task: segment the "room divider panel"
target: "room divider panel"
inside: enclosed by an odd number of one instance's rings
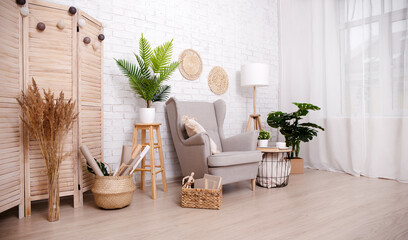
[[[78,90],[79,106],[79,126],[80,144],[86,144],[93,156],[99,160],[103,158],[103,93],[101,81],[103,72],[103,47],[102,43],[98,38],[100,34],[103,34],[103,29],[100,23],[82,11],[79,14],[80,18],[84,19],[86,24],[80,30],[78,34],[78,48],[80,53],[78,56],[78,70],[79,86]],[[89,173],[84,163],[80,169],[81,179],[81,192],[90,190],[93,185],[94,175]],[[88,45],[82,40],[86,37],[89,37],[91,41]],[[80,153],[78,156],[82,163],[86,161]],[[82,194],[80,194],[80,201],[82,205]]]
[[[7,34],[1,34],[0,41],[0,139],[0,213],[12,207],[19,205],[19,217],[24,216],[24,179],[23,144],[22,126],[19,119],[20,109],[15,99],[22,88],[22,56],[21,43],[22,39],[20,30],[22,25],[18,7],[15,1],[0,1],[0,32]]]
[[[8,35],[2,34],[0,41],[0,109],[2,113],[0,117],[0,195],[0,212],[20,204],[20,216],[22,216],[24,203],[26,216],[31,215],[31,202],[37,200],[48,198],[47,179],[45,164],[38,143],[24,131],[23,125],[19,119],[19,108],[15,99],[24,88],[34,79],[40,88],[51,89],[57,96],[62,89],[66,98],[73,98],[76,102],[79,113],[78,120],[66,138],[64,145],[64,151],[70,155],[62,162],[60,173],[60,196],[68,196],[73,195],[74,207],[82,206],[82,194],[92,187],[93,175],[89,174],[78,150],[80,144],[87,144],[93,155],[103,161],[103,130],[102,79],[103,45],[98,36],[104,32],[101,23],[79,10],[75,14],[69,13],[67,6],[36,0],[28,1],[25,6],[30,10],[27,17],[20,17],[20,6],[13,0],[0,1],[0,30]],[[38,27],[40,22],[45,25],[45,30]],[[86,25],[78,24],[79,19],[83,19]]]
[[[43,4],[43,2],[30,2],[28,5],[30,12],[24,23],[24,56],[27,64],[24,64],[25,76],[25,84],[31,83],[31,79],[35,80],[40,88],[49,88],[57,95],[62,90],[67,98],[72,98],[76,101],[77,80],[74,66],[75,61],[74,57],[76,48],[73,47],[75,43],[76,27],[75,18],[68,13],[66,7],[62,6]],[[45,163],[38,144],[36,140],[31,138],[25,149],[26,163],[25,173],[26,179],[25,187],[26,205],[26,215],[30,215],[31,209],[31,200],[48,199],[47,178]],[[60,192],[60,196],[74,195],[74,199],[78,199],[78,182],[77,157],[72,153],[69,157],[65,158],[61,165],[59,178]],[[77,133],[75,127],[67,135],[64,145],[64,152],[69,153],[76,150],[77,142]],[[39,31],[36,25],[40,22],[44,23],[47,28],[43,31]],[[60,20],[65,23],[65,29],[58,29],[57,24]],[[74,201],[74,206],[77,207],[78,200]]]

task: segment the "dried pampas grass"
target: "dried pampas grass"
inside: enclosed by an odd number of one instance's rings
[[[38,142],[45,161],[48,179],[49,204],[48,221],[59,221],[59,186],[58,182],[60,165],[65,156],[63,152],[63,143],[65,137],[71,128],[78,115],[75,111],[75,103],[70,99],[66,102],[63,91],[61,91],[58,98],[54,100],[54,95],[49,88],[46,92],[43,88],[43,98],[34,79],[32,79],[32,85],[29,86],[25,94],[23,90],[21,96],[17,100],[22,110],[23,115],[21,118],[30,135],[34,137]]]

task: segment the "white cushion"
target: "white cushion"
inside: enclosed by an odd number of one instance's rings
[[[191,137],[199,133],[206,132],[206,131],[196,120],[196,119],[188,117],[189,116],[183,116],[182,119],[183,123],[184,121],[186,131],[188,136]],[[210,145],[211,153],[214,154],[219,153],[218,149],[217,151],[217,146],[215,142],[210,138]]]

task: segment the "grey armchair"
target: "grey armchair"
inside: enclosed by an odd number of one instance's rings
[[[224,138],[223,125],[226,113],[226,105],[223,100],[219,100],[213,103],[207,102],[195,102],[179,101],[174,98],[170,98],[166,103],[166,109],[170,130],[183,175],[188,175],[192,172],[195,172],[195,177],[200,178],[206,173],[223,177],[222,183],[225,184],[251,179],[253,191],[255,187],[255,181],[258,165],[262,158],[261,152],[256,150],[258,131],[244,133],[228,138]],[[184,115],[196,118],[199,123],[205,128],[206,132],[198,134],[188,138],[183,122],[181,120]],[[211,156],[209,136],[215,142],[220,153]]]

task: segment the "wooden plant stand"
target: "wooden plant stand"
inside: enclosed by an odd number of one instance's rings
[[[142,160],[141,164],[141,168],[138,168],[134,171],[141,171],[141,187],[140,185],[141,190],[144,190],[145,180],[145,172],[150,172],[151,176],[152,198],[154,201],[157,197],[156,192],[156,174],[161,173],[163,186],[163,191],[167,193],[167,187],[165,171],[164,162],[160,131],[160,127],[161,123],[153,123],[149,124],[138,123],[134,124],[133,146],[137,144],[138,132],[141,129],[141,144],[144,146],[150,145],[150,165],[145,165],[145,156]],[[155,165],[155,161],[154,152],[157,147],[160,161],[160,165]],[[153,133],[154,129],[156,131],[157,143],[154,142],[154,137]],[[149,131],[149,142],[146,142],[147,131]],[[160,168],[157,171],[156,168]]]

